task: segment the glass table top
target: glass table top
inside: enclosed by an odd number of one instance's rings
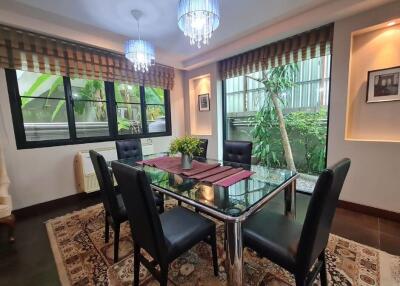
[[[195,160],[208,163],[220,163],[221,166],[230,166],[239,167],[255,172],[252,176],[246,179],[240,181],[228,187],[223,187],[209,183],[203,182],[182,175],[174,174],[154,167],[138,164],[134,159],[126,159],[116,160],[119,162],[125,164],[144,170],[151,184],[156,187],[166,190],[177,195],[188,199],[197,203],[213,209],[221,213],[232,217],[236,217],[241,215],[258,202],[280,188],[288,182],[296,179],[297,173],[284,169],[275,169],[257,165],[248,165],[210,159],[195,158]],[[144,160],[169,155],[166,153],[161,153],[147,156],[144,156]]]

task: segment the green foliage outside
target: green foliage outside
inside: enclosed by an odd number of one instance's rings
[[[65,121],[67,117],[61,116],[57,116],[62,109],[65,103],[63,100],[50,100],[56,94],[60,87],[63,88],[63,80],[62,76],[56,76],[54,81],[53,81],[48,89],[42,94],[37,94],[44,84],[48,84],[49,80],[54,79],[54,76],[45,74],[41,74],[35,81],[21,96],[21,106],[23,113],[24,119],[28,122],[52,122]],[[43,99],[35,100],[38,95]]]
[[[318,112],[293,112],[284,116],[290,140],[294,155],[294,160],[298,171],[303,173],[312,174],[319,174],[325,167],[326,145],[326,138],[327,128],[326,123],[327,113],[326,109],[322,109]],[[281,140],[279,134],[280,133],[277,119],[274,111],[268,106],[264,106],[261,110],[256,113],[253,120],[251,133],[254,142],[253,155],[258,159],[260,164],[272,167],[281,168],[285,168],[286,164]]]
[[[254,142],[253,155],[258,159],[260,164],[272,167],[285,168],[309,174],[319,174],[325,167],[326,145],[326,139],[327,127],[326,125],[327,111],[323,109],[317,112],[294,112],[285,115],[282,110],[285,105],[282,95],[289,90],[295,85],[295,76],[298,71],[298,66],[295,64],[275,67],[263,72],[263,77],[259,79],[248,76],[250,78],[263,84],[267,96],[265,101],[265,105],[256,113],[250,125],[253,127],[250,132]]]
[[[114,82],[114,90],[115,98],[117,105],[122,102],[131,103],[140,103],[140,89],[138,85],[132,85],[116,82]],[[118,131],[127,131],[132,130],[133,126],[132,122],[136,121],[141,122],[140,114],[138,114],[136,118],[133,118],[132,105],[128,104],[124,106],[126,106],[127,110],[126,117],[122,117],[118,116],[117,119],[118,127]]]
[[[149,105],[147,107],[147,120],[151,122],[161,117],[165,117],[165,110],[163,106],[159,106],[164,104],[164,90],[160,88],[146,87],[145,90],[146,103],[149,104],[161,104],[159,105]]]
[[[289,90],[295,85],[295,75],[298,71],[298,65],[293,63],[288,65],[274,67],[263,71],[261,78],[255,78],[251,76],[246,76],[249,78],[263,84],[266,95],[266,105],[268,109],[268,112],[272,111],[276,114],[269,116],[274,116],[277,120],[279,128],[282,147],[283,147],[286,164],[287,168],[293,171],[297,171],[293,157],[291,144],[289,139],[284,116],[282,110],[282,95]],[[260,127],[265,129],[265,127],[261,126]]]
[[[170,152],[173,154],[179,153],[186,154],[192,156],[195,154],[201,153],[202,151],[201,145],[200,147],[201,142],[199,139],[192,137],[188,136],[184,136],[184,137],[174,139],[171,143],[170,146]]]
[[[148,121],[154,121],[159,118],[165,116],[165,110],[163,106],[148,106],[147,109],[147,117]]]
[[[25,120],[36,122],[56,122],[61,118],[65,120],[63,115],[59,113],[63,110],[65,104],[64,100],[53,101],[49,100],[43,101],[35,101],[36,96],[40,96],[48,99],[52,98],[59,89],[63,90],[63,76],[57,76],[47,91],[43,94],[37,95],[38,91],[55,76],[42,73],[22,95],[21,102]],[[84,85],[79,91],[79,93],[74,103],[74,111],[79,115],[83,116],[91,106],[95,108],[95,120],[104,122],[107,118],[106,104],[99,102],[88,103],[84,100],[104,101],[106,97],[103,80],[87,80]],[[117,103],[135,103],[140,104],[140,87],[137,85],[132,85],[116,82],[115,81],[114,86],[115,99]],[[127,109],[124,117],[117,117],[119,131],[128,131],[133,129],[135,124],[141,124],[140,105],[124,104]],[[146,87],[145,90],[146,103],[164,105],[164,90],[160,88]],[[165,116],[165,110],[163,106],[153,105],[147,106],[147,117],[148,121],[154,121],[159,118]],[[133,112],[131,108],[137,108],[139,112]]]
[[[80,89],[78,98],[75,102],[74,107],[75,112],[81,115],[85,114],[88,105],[83,101],[78,100],[95,100],[100,101],[105,99],[104,83],[99,80],[87,80],[83,88]],[[52,106],[50,103],[51,96],[55,94],[60,88],[63,88],[63,79],[61,76],[57,76],[46,93],[38,96],[46,97],[46,100],[41,108],[42,110],[41,114],[35,116],[37,118],[43,118],[42,121],[54,122],[65,104],[65,100],[59,100],[56,106]],[[46,84],[51,79],[55,77],[51,75],[43,74],[42,73],[22,96],[21,100],[22,104],[22,109],[28,109],[30,105],[35,103],[35,95],[42,85]],[[96,111],[96,120],[102,121],[106,119],[106,106],[104,103],[94,103]],[[34,114],[30,115],[34,116]],[[46,117],[50,116],[50,118]]]
[[[122,83],[114,82],[114,88],[115,98],[117,103],[140,103],[140,87],[137,85],[131,85]],[[127,104],[123,106],[127,108],[126,117],[118,117],[118,131],[124,131],[131,130],[133,122],[141,122],[140,113],[136,112],[132,112],[132,108],[138,108],[138,106],[132,106],[131,104]],[[145,87],[145,98],[147,104],[164,104],[164,92],[161,88]],[[160,117],[165,116],[165,111],[162,106],[152,105],[147,106],[147,121],[153,121]]]

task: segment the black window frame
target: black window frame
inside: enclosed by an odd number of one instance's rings
[[[66,110],[67,114],[70,138],[66,139],[57,139],[34,141],[27,141],[26,138],[21,105],[22,104],[19,90],[17,77],[15,69],[5,69],[6,79],[12,117],[17,149],[28,149],[48,147],[80,144],[111,141],[124,139],[160,137],[165,136],[171,136],[172,132],[170,101],[170,91],[164,88],[164,104],[165,108],[166,132],[151,133],[147,132],[147,120],[146,111],[147,105],[145,99],[144,86],[140,86],[141,109],[142,133],[138,134],[118,134],[118,129],[115,97],[114,90],[114,83],[109,81],[104,81],[106,97],[107,111],[109,131],[110,136],[88,137],[77,137],[76,132],[71,85],[70,77],[64,76],[63,80],[66,104]]]
[[[103,81],[105,94],[105,100],[93,100],[79,99],[75,99],[72,95],[72,85],[71,78],[65,76],[64,81],[68,81],[64,84],[66,85],[65,90],[66,90],[65,95],[66,97],[70,97],[71,104],[72,108],[71,116],[73,119],[73,126],[74,138],[79,139],[94,138],[105,139],[110,138],[111,134],[110,121],[109,119],[110,113],[107,106],[108,102],[107,100],[108,96],[106,90],[106,83],[107,82]],[[78,137],[76,126],[75,113],[75,104],[79,102],[101,102],[106,104],[106,108],[107,118],[108,123],[109,135],[99,136],[84,136]],[[71,96],[67,95],[70,94]]]

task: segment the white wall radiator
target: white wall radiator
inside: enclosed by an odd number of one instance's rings
[[[89,154],[89,150],[84,150],[86,151],[81,151],[76,154],[74,161],[74,165],[76,186],[78,192],[84,192],[88,193],[100,190],[99,189],[99,186]],[[106,161],[116,160],[117,156],[116,151],[114,147],[110,147],[108,148],[98,148],[94,150],[104,156]]]

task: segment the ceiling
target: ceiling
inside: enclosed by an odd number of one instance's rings
[[[221,17],[220,26],[213,35],[209,45],[200,49],[189,45],[189,41],[177,27],[177,7],[179,0],[71,0],[65,1],[43,0],[1,0],[0,9],[6,9],[27,16],[40,19],[50,24],[62,26],[68,26],[78,31],[85,31],[112,39],[118,51],[122,51],[124,40],[137,37],[136,23],[130,13],[131,9],[140,9],[144,14],[140,22],[142,38],[151,41],[156,47],[158,59],[163,63],[183,68],[184,63],[237,40],[251,33],[280,22],[302,13],[333,2],[344,2],[341,0],[220,0]],[[349,2],[363,2],[353,0]]]

